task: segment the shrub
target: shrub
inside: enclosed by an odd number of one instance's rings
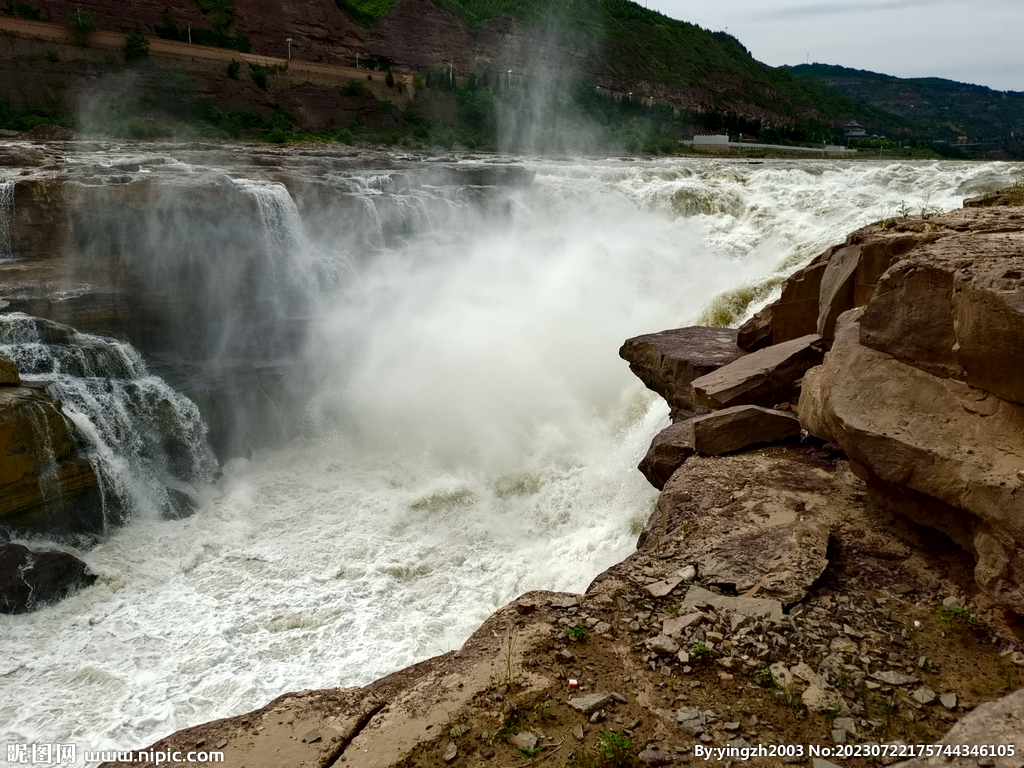
[[[236,80],[239,78],[240,72],[240,64],[237,60],[232,60],[227,67],[227,74],[229,78]]]
[[[79,8],[69,16],[66,25],[78,45],[85,46],[88,35],[98,30],[98,25],[91,11],[87,10],[83,10]]]
[[[268,86],[268,82],[269,68],[262,66],[249,63],[249,67],[251,76],[254,83],[263,90],[267,90]]]
[[[348,96],[363,96],[370,93],[369,89],[361,82],[353,80],[346,84],[342,89],[342,94]]]
[[[567,637],[574,642],[583,642],[587,640],[588,636],[587,630],[578,625],[576,625],[567,630]]]
[[[150,43],[144,34],[138,28],[127,35],[123,53],[126,61],[130,62],[146,58],[150,55]]]
[[[387,87],[394,87],[395,81],[392,72],[389,70],[387,73],[386,82]]]

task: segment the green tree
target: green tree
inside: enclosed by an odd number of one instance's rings
[[[126,61],[131,62],[146,58],[150,55],[150,44],[148,38],[138,29],[136,29],[127,35],[123,53]]]
[[[386,85],[390,88],[395,86],[395,81],[392,72],[389,70],[387,73],[386,81]]]
[[[98,25],[91,11],[87,10],[83,10],[79,8],[69,16],[66,25],[70,31],[76,43],[81,46],[85,46],[88,36],[92,33],[98,30]]]

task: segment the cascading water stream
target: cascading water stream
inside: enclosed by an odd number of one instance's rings
[[[206,428],[194,404],[168,386],[162,379],[149,374],[141,357],[131,346],[106,338],[84,334],[19,313],[0,314],[0,354],[15,360],[25,383],[43,385],[50,396],[60,401],[85,444],[85,454],[97,472],[103,497],[105,523],[123,523],[135,517],[177,517],[193,511],[217,467],[206,441]]]
[[[0,263],[11,260],[13,258],[11,229],[14,215],[14,200],[15,182],[0,180]]]

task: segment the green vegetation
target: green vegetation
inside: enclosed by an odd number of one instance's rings
[[[638,764],[638,758],[630,739],[620,734],[602,732],[599,736],[593,751],[585,748],[576,751],[568,765],[572,768],[632,768]]]
[[[250,63],[249,66],[250,74],[253,81],[261,90],[268,90],[268,77],[271,71],[269,67]]]
[[[699,663],[709,658],[711,652],[703,642],[698,642],[691,647],[690,652],[690,657],[695,663]]]
[[[398,0],[336,0],[337,5],[355,22],[363,26],[371,26],[389,13],[398,4]]]
[[[818,90],[827,90],[854,103],[863,117],[856,118],[872,132],[898,137],[898,143],[938,142],[933,148],[942,155],[950,157],[967,157],[972,152],[1001,151],[1013,157],[1024,157],[1024,145],[1021,134],[1024,123],[1024,92],[999,92],[986,87],[936,78],[902,79],[879,73],[823,64],[789,66],[788,71],[801,83]],[[966,146],[960,146],[962,136]]]
[[[970,622],[973,615],[968,608],[961,606],[954,606],[938,605],[936,612],[936,618],[949,623],[951,629],[958,630],[965,628]]]
[[[227,76],[232,79],[236,80],[239,79],[240,73],[240,63],[236,60],[232,60],[227,67]]]
[[[569,640],[573,642],[585,642],[588,638],[588,632],[582,627],[577,625],[568,629],[566,633]]]
[[[89,35],[98,30],[98,25],[91,11],[79,8],[69,16],[66,26],[70,31],[76,43],[81,46],[85,45]]]
[[[50,99],[39,105],[29,106],[19,109],[12,106],[8,100],[0,101],[0,128],[8,130],[27,131],[38,125],[45,124],[59,125],[65,127],[74,127],[74,119],[72,113],[61,100]]]
[[[40,12],[31,5],[23,2],[16,3],[8,3],[6,7],[0,10],[6,15],[29,20],[40,21]]]
[[[154,26],[154,30],[160,38],[234,50],[245,53],[252,52],[251,39],[238,28],[233,33],[229,30],[234,18],[233,0],[196,0],[201,10],[211,18],[211,28],[185,25],[180,27],[171,15],[169,9],[164,10],[160,23]]]
[[[127,35],[123,53],[126,62],[131,62],[146,58],[150,55],[150,45],[149,41],[143,33],[138,28]]]

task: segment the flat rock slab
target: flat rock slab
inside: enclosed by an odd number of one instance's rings
[[[781,602],[762,598],[736,597],[721,595],[697,586],[692,586],[688,591],[686,596],[680,606],[680,611],[693,612],[702,607],[710,607],[719,612],[732,613],[737,613],[757,618],[765,618],[778,622],[782,620],[783,610]]]
[[[713,372],[692,380],[693,403],[713,409],[719,409],[742,404],[772,406],[782,402],[794,400],[799,392],[799,381],[807,370],[821,363],[828,344],[817,334],[810,334],[799,338],[758,350],[719,368]]]
[[[737,329],[689,327],[635,337],[627,340],[619,350],[619,355],[629,363],[631,371],[650,389],[662,396],[668,403],[674,422],[693,416],[696,410],[691,395],[690,382],[740,358],[746,353],[736,345]]]
[[[669,595],[684,579],[680,576],[674,576],[648,585],[644,588],[652,597],[659,598]]]
[[[608,705],[614,700],[614,696],[610,693],[596,693],[588,695],[569,699],[568,704],[576,710],[585,714],[590,714]]]
[[[822,574],[829,563],[827,556],[830,534],[830,526],[815,520],[801,520],[796,522],[739,532],[724,537],[718,545],[700,557],[699,563],[702,582],[731,585],[741,594],[756,590],[757,594],[789,604],[802,600]]]
[[[752,405],[740,405],[693,418],[689,423],[692,433],[692,444],[695,451],[707,455],[719,455],[734,452],[754,445],[778,442],[798,435],[800,431],[800,421],[792,414]]]
[[[688,420],[671,425],[657,434],[654,438],[645,456],[637,467],[657,490],[663,490],[665,484],[676,470],[694,453],[692,427]]]
[[[894,671],[882,671],[872,673],[871,677],[881,682],[889,685],[898,686],[908,685],[913,683],[918,682],[918,678]]]

